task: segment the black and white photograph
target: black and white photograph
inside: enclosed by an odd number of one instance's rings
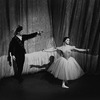
[[[0,100],[100,100],[100,0],[0,0]]]

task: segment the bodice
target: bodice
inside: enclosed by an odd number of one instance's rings
[[[63,53],[64,56],[67,60],[70,56],[71,57],[72,50],[74,49],[74,46],[66,45],[67,46],[63,46],[60,48]]]

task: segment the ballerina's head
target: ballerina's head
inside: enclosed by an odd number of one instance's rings
[[[70,38],[68,37],[64,37],[63,42],[65,44],[69,45],[70,43]]]

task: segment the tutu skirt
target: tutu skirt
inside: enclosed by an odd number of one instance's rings
[[[77,62],[73,57],[68,58],[70,59],[66,59],[63,57],[61,57],[56,60],[54,62],[49,68],[48,70],[51,74],[55,75],[53,76],[59,79],[64,80],[66,81],[67,80],[74,80],[80,77],[84,74],[84,72],[80,66]]]

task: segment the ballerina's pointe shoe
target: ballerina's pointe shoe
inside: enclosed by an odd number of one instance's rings
[[[63,88],[69,88],[69,87],[63,84],[62,87]]]

